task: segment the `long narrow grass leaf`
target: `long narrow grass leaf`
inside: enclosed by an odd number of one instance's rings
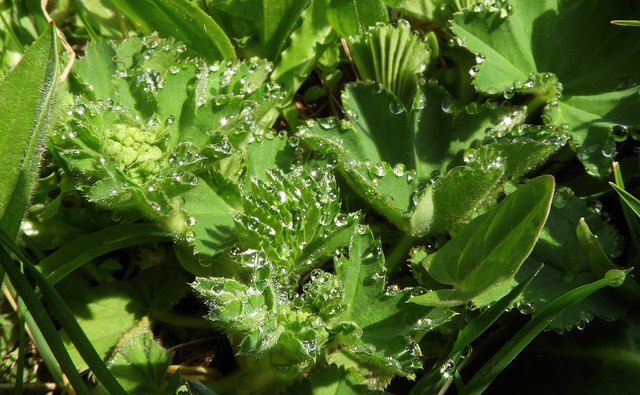
[[[640,253],[640,219],[626,202],[622,195],[619,195],[620,200],[624,217],[628,227],[631,240],[637,254]],[[618,163],[614,161],[613,165],[613,169],[615,184],[612,184],[623,190],[625,189],[624,181],[623,180],[620,167]]]
[[[196,55],[209,61],[224,60],[236,60],[235,50],[226,34],[212,18],[194,4],[186,0],[139,0],[135,1],[121,0],[110,0],[121,12],[141,27],[142,32],[146,34],[156,31],[163,37],[173,37],[182,42]]]
[[[27,309],[22,300],[16,301],[16,292],[9,282],[5,282],[4,292],[6,297],[10,300],[12,307],[21,314],[25,321],[25,324],[31,338],[39,354],[53,379],[60,388],[64,388],[68,383],[64,378],[61,368],[45,338],[29,310]],[[4,270],[1,269],[3,274],[4,276]]]
[[[25,256],[11,239],[0,228],[0,243],[11,250],[23,263],[26,272],[33,277],[39,286],[43,296],[47,301],[57,320],[69,337],[82,357],[98,379],[111,394],[127,394],[110,372],[102,359],[97,353],[70,310],[60,295],[46,279]],[[14,277],[18,277],[23,280],[31,292],[35,295],[18,269],[16,276],[16,268],[10,260],[3,264],[7,273],[10,277],[19,294],[24,298],[23,289],[18,289],[13,280]],[[13,271],[7,270],[7,267]],[[31,306],[28,307],[32,311]],[[65,354],[68,356],[65,349]]]
[[[50,317],[23,274],[20,271],[4,248],[0,248],[0,264],[5,271],[7,276],[33,316],[38,326],[42,331],[47,342],[74,389],[81,394],[89,394],[88,389],[75,367]],[[0,230],[0,234],[3,239],[7,239],[6,233]]]
[[[120,224],[86,235],[80,235],[38,263],[39,271],[47,277],[48,282],[53,286],[66,276],[87,262],[106,253],[135,245],[168,240],[164,232],[152,224]]]
[[[494,323],[524,290],[531,282],[543,266],[540,266],[537,270],[505,296],[495,303],[488,309],[472,321],[460,332],[451,352],[452,355],[460,352],[469,345]]]
[[[557,298],[546,306],[540,313],[536,315],[501,348],[473,377],[460,393],[462,395],[482,393],[515,357],[543,330],[563,311],[569,307],[579,302],[596,291],[607,286],[618,286],[622,284],[628,271],[616,270],[611,270],[606,273],[604,278],[569,291]]]

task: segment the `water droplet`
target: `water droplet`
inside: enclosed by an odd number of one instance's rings
[[[393,171],[394,175],[398,176],[396,177],[400,177],[404,176],[405,172],[405,165],[401,163],[399,163],[394,166]]]
[[[521,314],[533,314],[535,310],[535,308],[533,304],[529,302],[523,300],[519,302],[518,302],[516,306],[518,310]]]
[[[612,127],[612,133],[613,137],[616,142],[622,142],[626,140],[629,134],[628,128],[625,126],[619,125]]]
[[[335,216],[334,221],[335,225],[339,227],[340,227],[344,226],[347,222],[348,217],[344,214],[343,213],[339,213],[339,214]]]
[[[509,88],[503,92],[503,97],[508,100],[512,99],[513,98],[515,94],[515,90],[513,88]]]
[[[485,55],[482,53],[478,53],[476,56],[476,63],[478,64],[482,64],[486,59]]]
[[[452,113],[453,111],[453,102],[451,98],[447,96],[448,97],[443,98],[441,102],[441,108],[443,112],[448,113]]]
[[[397,115],[402,114],[405,110],[404,105],[399,101],[395,101],[394,99],[389,105],[389,109],[391,113]]]
[[[469,75],[473,77],[479,72],[479,70],[477,66],[473,66],[469,71]]]

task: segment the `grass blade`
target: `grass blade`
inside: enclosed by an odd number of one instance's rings
[[[640,218],[640,201],[631,194],[619,186],[611,182],[609,183],[618,194],[627,207],[628,207]]]
[[[542,267],[542,265],[524,281],[517,286],[510,292],[472,321],[460,332],[456,341],[450,354],[453,355],[461,351],[469,345],[492,325],[524,290],[531,282],[538,273]]]
[[[620,195],[620,200],[624,217],[628,227],[631,238],[631,241],[635,249],[636,254],[640,253],[640,220],[638,216],[633,214],[634,212],[624,198]],[[614,161],[613,166],[613,170],[615,182],[612,186],[617,192],[617,189],[613,185],[624,191],[625,187],[623,180],[620,167],[618,163]]]
[[[597,236],[593,234],[582,217],[576,231],[581,247],[587,258],[591,272],[597,277],[601,277],[609,270],[617,268],[610,260],[600,243]],[[628,277],[618,290],[623,296],[636,305],[640,305],[640,286],[634,278]]]
[[[542,267],[541,265],[531,276],[517,286],[510,292],[468,324],[464,329],[460,331],[456,340],[449,353],[439,359],[434,366],[438,367],[444,365],[447,360],[453,360],[454,364],[457,363],[463,350],[485,331],[504,313],[506,309],[523,291],[530,283]],[[428,395],[441,390],[443,385],[448,379],[442,375],[438,369],[434,368],[417,382],[411,390],[410,395]]]
[[[621,26],[625,26],[640,27],[640,21],[636,20],[612,20],[611,23],[617,25]]]
[[[604,278],[574,289],[560,296],[546,306],[540,313],[536,315],[519,331],[479,370],[465,387],[460,391],[461,395],[482,393],[515,357],[552,321],[564,310],[587,297],[596,291],[607,286],[618,286],[622,284],[626,275],[631,269],[625,271],[619,270],[611,270],[606,273]]]
[[[0,248],[0,264],[11,282],[29,310],[32,314],[37,325],[43,333],[47,342],[74,389],[81,394],[88,394],[88,389],[75,367],[51,319],[29,283],[10,257],[7,253],[4,248]],[[6,239],[6,234],[0,230],[2,237]]]
[[[168,240],[164,232],[152,224],[120,224],[86,235],[79,236],[41,261],[37,267],[51,285],[55,285],[67,275],[91,260],[106,253],[131,246],[141,244]]]
[[[121,12],[141,27],[142,32],[146,34],[156,31],[163,37],[173,37],[185,44],[188,50],[192,50],[194,54],[208,61],[225,60],[232,60],[236,59],[235,49],[226,34],[214,20],[201,9],[188,0],[139,0],[135,1],[121,0],[110,0]]]
[[[18,257],[24,265],[25,271],[34,278],[39,286],[43,296],[47,301],[58,321],[69,337],[82,357],[98,379],[111,394],[127,394],[110,372],[102,359],[97,353],[84,332],[75,319],[69,308],[56,290],[25,256],[10,238],[0,228],[0,242]],[[42,305],[24,277],[3,249],[2,252],[5,257],[0,256],[0,261],[18,293],[24,300],[49,342],[53,336],[50,327],[45,331],[37,318],[47,321],[53,325]],[[56,332],[55,343],[56,347],[60,346],[65,348],[54,327],[52,330]],[[73,368],[73,373],[77,374],[68,354],[64,348],[64,355]],[[78,384],[71,380],[67,365],[65,371],[75,389]],[[55,355],[59,357],[60,350],[56,349],[49,343]],[[27,304],[27,295],[30,299]],[[84,386],[83,382],[79,384]],[[34,309],[38,310],[37,314]]]
[[[4,175],[0,179],[0,226],[13,239],[17,236],[20,224],[24,216],[31,195],[42,154],[42,145],[48,131],[52,105],[54,100],[55,82],[58,64],[57,53],[57,41],[55,37],[55,26],[52,25],[32,44],[20,61],[6,76],[0,83],[0,156],[0,174]]]
[[[3,291],[7,300],[13,309],[18,312],[23,317],[30,336],[37,349],[39,354],[56,384],[61,388],[66,387],[68,383],[65,379],[60,366],[40,329],[34,319],[32,315],[26,307],[21,299],[17,301],[17,296],[15,290],[8,281],[4,283]]]

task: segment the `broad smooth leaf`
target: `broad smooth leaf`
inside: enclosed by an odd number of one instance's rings
[[[229,249],[236,240],[233,230],[234,223],[233,218],[242,208],[240,191],[237,185],[218,174],[214,174],[210,177],[201,178],[197,186],[184,194],[184,201],[183,208],[193,223],[191,232],[187,237],[188,242],[193,243],[196,252],[214,256],[218,255]]]
[[[156,314],[169,308],[188,290],[179,271],[172,267],[154,267],[143,271],[130,281],[111,282],[91,287],[79,277],[70,276],[58,285],[62,294],[82,328],[102,359],[107,360],[122,336],[147,315],[152,319]],[[87,368],[76,348],[69,340],[71,336],[66,331],[63,335],[70,354],[79,370],[83,370]]]
[[[483,292],[511,280],[534,247],[549,212],[554,189],[554,179],[550,176],[541,176],[530,181],[506,198],[492,210],[474,219],[448,243],[435,253],[427,257],[423,264],[433,279],[443,284],[452,285],[453,289],[438,290],[413,298],[412,302],[427,305],[460,305]]]
[[[327,15],[333,27],[341,36],[345,37],[354,36],[365,32],[370,27],[375,26],[377,22],[385,23],[389,21],[388,13],[385,5],[382,0],[331,0],[328,15]]]
[[[608,22],[617,16],[638,14],[640,6],[633,2],[609,2],[558,0],[537,1],[515,0],[509,2],[512,7],[512,15],[482,11],[478,13],[470,9],[453,17],[452,27],[460,42],[483,59],[474,73],[474,83],[479,91],[489,93],[513,90],[533,93],[537,97],[530,104],[534,107],[557,101],[557,106],[545,106],[546,118],[555,125],[568,124],[579,157],[590,172],[597,175],[604,175],[608,173],[614,148],[610,129],[617,125],[635,125],[640,123],[638,88],[632,85],[640,79],[640,73],[633,63],[640,55],[640,47],[626,44],[640,40],[640,31],[613,26]],[[548,90],[541,85],[544,80],[557,87]],[[554,81],[556,76],[561,85]],[[577,21],[574,15],[581,15]]]
[[[156,31],[165,38],[173,37],[187,45],[187,50],[194,56],[201,57],[208,61],[225,60],[231,60],[236,59],[235,49],[224,32],[212,18],[194,4],[186,0],[138,0],[133,2],[124,0],[109,0],[135,23],[141,26],[142,33],[147,34]]]
[[[6,75],[0,84],[0,159],[0,171],[3,175],[0,179],[0,227],[12,238],[16,237],[30,198],[41,158],[43,144],[48,132],[54,97],[55,85],[58,63],[57,44],[55,36],[56,27],[51,25],[46,30],[27,51],[19,64]]]

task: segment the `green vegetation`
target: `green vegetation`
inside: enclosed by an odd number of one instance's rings
[[[538,393],[629,392],[638,386],[640,284],[634,278],[640,252],[640,68],[639,4],[590,0],[141,0],[29,1],[0,4],[0,250],[0,392],[131,394],[353,394],[383,392],[420,394],[518,392],[524,384]]]

